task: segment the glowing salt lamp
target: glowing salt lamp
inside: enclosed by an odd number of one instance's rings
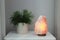
[[[47,32],[47,21],[45,16],[40,16],[35,24],[35,33],[39,36],[45,36]]]

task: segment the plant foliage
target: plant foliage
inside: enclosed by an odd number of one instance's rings
[[[15,11],[11,17],[11,23],[15,24],[13,25],[18,25],[18,23],[25,23],[30,24],[32,20],[33,16],[31,11],[30,13],[29,11],[25,9],[21,12],[19,11]]]

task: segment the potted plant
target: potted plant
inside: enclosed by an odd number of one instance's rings
[[[33,16],[31,13],[33,12],[29,12],[29,11],[25,9],[21,12],[19,11],[15,11],[13,15],[11,17],[11,23],[12,23],[17,26],[17,32],[21,34],[29,32],[28,31],[28,24],[30,24],[32,20]]]

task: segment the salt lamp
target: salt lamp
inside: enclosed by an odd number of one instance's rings
[[[47,21],[45,16],[40,16],[36,22],[35,25],[35,29],[34,29],[36,34],[39,36],[45,36],[47,32]]]

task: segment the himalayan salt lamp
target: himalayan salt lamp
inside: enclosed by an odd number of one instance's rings
[[[47,21],[45,16],[40,16],[36,22],[35,25],[35,29],[34,29],[36,34],[39,36],[45,36],[47,32]]]

